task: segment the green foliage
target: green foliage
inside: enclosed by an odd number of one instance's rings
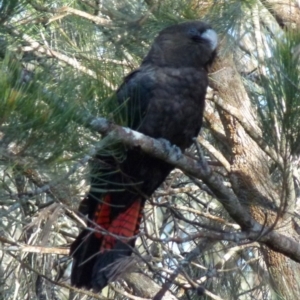
[[[3,23],[22,11],[22,6],[23,6],[25,1],[13,0],[2,0],[0,4],[0,24]]]
[[[300,36],[298,32],[292,31],[286,32],[284,39],[282,36],[270,40],[269,50],[272,56],[266,59],[265,74],[261,78],[264,87],[263,98],[256,99],[260,105],[260,111],[268,137],[272,139],[272,144],[276,146],[282,153],[286,151],[290,154],[300,151],[298,147],[300,139],[299,132],[300,128],[299,117],[299,109],[300,105],[299,94],[299,80],[300,75],[298,66],[299,58],[297,51],[300,40]]]
[[[43,88],[37,84],[26,84],[25,77],[31,75],[19,72],[17,77],[15,77],[16,71],[22,68],[16,61],[11,61],[8,57],[9,63],[7,64],[3,63],[1,70],[1,89],[3,93],[1,99],[1,106],[5,108],[0,112],[1,128],[4,133],[7,142],[14,142],[16,146],[23,155],[29,155],[41,161],[52,160],[61,155],[65,151],[76,148],[78,140],[78,135],[74,136],[76,125],[71,123],[73,116],[78,108],[74,104],[62,109],[63,101],[55,98],[47,99],[44,94]]]
[[[210,21],[219,33],[228,33],[234,35],[239,38],[241,24],[249,25],[248,21],[249,17],[249,13],[253,7],[257,4],[257,0],[223,0],[219,1],[217,0],[213,6],[208,16]]]

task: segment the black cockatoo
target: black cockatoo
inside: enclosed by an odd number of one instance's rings
[[[116,97],[121,107],[120,112],[121,118],[126,118],[129,127],[153,138],[162,138],[177,146],[183,151],[192,144],[193,138],[197,136],[201,127],[203,114],[206,90],[208,85],[207,66],[213,61],[217,44],[217,34],[208,24],[198,21],[191,21],[168,27],[161,31],[155,40],[149,52],[138,69],[128,75],[116,93]],[[114,155],[113,151],[96,156],[92,167],[91,186],[89,193],[82,203],[80,211],[88,216],[88,227],[81,232],[71,247],[71,253],[73,260],[71,283],[76,286],[98,291],[107,285],[109,278],[110,264],[123,257],[131,255],[135,242],[134,237],[138,234],[145,200],[161,185],[174,166],[144,153],[138,148],[125,149],[123,156]]]

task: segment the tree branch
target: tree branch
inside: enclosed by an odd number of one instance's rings
[[[290,238],[270,229],[264,225],[262,225],[252,219],[245,208],[241,205],[235,194],[223,184],[220,178],[214,174],[205,161],[196,161],[180,152],[179,148],[171,145],[165,141],[160,141],[144,135],[136,131],[116,125],[103,118],[95,118],[90,123],[91,128],[105,135],[109,135],[111,138],[121,142],[130,147],[140,147],[143,152],[163,160],[180,169],[190,175],[202,180],[211,190],[215,195],[218,201],[222,204],[229,214],[242,228],[249,239],[253,241],[260,241],[272,249],[285,255],[300,263],[300,247],[299,243]]]

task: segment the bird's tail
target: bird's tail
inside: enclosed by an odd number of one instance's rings
[[[130,256],[135,243],[135,236],[138,234],[141,220],[144,203],[144,199],[137,199],[115,216],[112,213],[113,207],[110,202],[112,197],[109,194],[104,197],[104,201],[98,204],[93,214],[93,218],[89,223],[87,228],[83,230],[71,246],[71,254],[73,258],[73,264],[71,278],[72,285],[82,288],[92,289],[96,291],[99,291],[106,286],[110,278],[110,265],[123,256]]]

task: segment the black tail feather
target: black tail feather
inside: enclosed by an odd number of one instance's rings
[[[73,258],[73,262],[71,276],[71,284],[79,288],[84,288],[88,289],[92,288],[92,273],[91,271],[95,265],[97,260],[97,256],[101,245],[101,239],[98,238],[88,230],[83,230],[71,246],[71,254]]]
[[[120,241],[117,242],[114,248],[100,253],[100,250],[102,239],[97,238],[90,230],[84,230],[71,245],[71,254],[73,258],[73,263],[71,277],[71,284],[79,288],[93,289],[96,292],[101,291],[108,283],[113,275],[111,274],[112,264],[122,257],[131,255],[135,240],[133,240],[126,244]]]
[[[130,256],[132,253],[132,249],[131,245],[118,241],[115,246],[115,248],[104,252],[97,255],[96,263],[94,266],[93,270],[92,283],[92,287],[94,291],[100,291],[115,277],[113,273],[112,275],[113,264],[118,262],[118,260],[123,257]]]

